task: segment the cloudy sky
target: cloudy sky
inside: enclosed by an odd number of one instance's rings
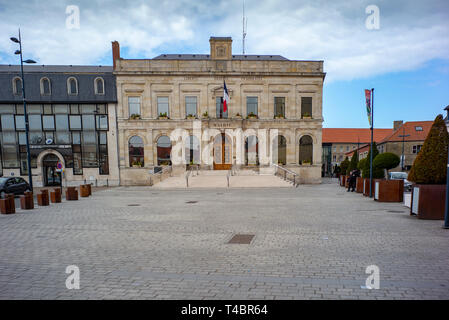
[[[364,109],[363,88],[375,88],[375,126],[391,128],[393,120],[433,120],[449,102],[449,0],[443,0],[346,0],[338,1],[311,0],[291,1],[269,0],[246,0],[245,4],[248,20],[246,53],[251,54],[280,54],[290,59],[303,60],[324,60],[326,75],[323,108],[326,127],[368,127]],[[209,53],[209,36],[232,36],[234,53],[242,53],[242,0],[213,1],[199,0],[145,0],[0,0],[0,64],[17,64],[17,57],[12,54],[16,48],[8,37],[17,35],[17,28],[21,28],[26,58],[33,58],[40,64],[94,64],[111,65],[111,40],[120,41],[123,58],[151,58],[162,53]],[[71,5],[79,6],[80,28],[68,29],[66,8]],[[370,4],[379,7],[379,29],[367,29],[366,22],[374,15],[365,11]]]

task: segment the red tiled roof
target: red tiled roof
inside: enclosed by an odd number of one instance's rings
[[[322,143],[369,143],[371,140],[371,133],[370,129],[358,128],[322,128]],[[373,137],[376,142],[383,140],[386,136],[390,135],[394,131],[391,129],[374,129]]]
[[[383,139],[379,143],[398,141],[400,142],[404,140],[405,141],[424,141],[429,133],[433,123],[433,121],[412,121],[410,122],[406,122],[400,127],[395,131],[390,134]],[[421,127],[423,131],[417,131],[416,128]],[[400,137],[400,135],[405,135],[410,135],[407,137]]]

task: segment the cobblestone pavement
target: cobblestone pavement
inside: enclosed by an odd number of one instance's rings
[[[297,188],[156,190],[149,187],[119,187],[96,191],[92,197],[24,212],[19,209],[17,215],[0,215],[0,299],[304,299],[449,299],[449,230],[441,229],[442,221],[422,221],[410,216],[401,203],[379,203],[355,193],[348,193],[334,182],[317,185],[301,185]],[[68,290],[65,285],[67,265],[77,265],[80,270],[80,290]],[[365,270],[370,264],[380,267],[380,289],[363,289],[367,276]],[[235,233],[255,234],[252,244],[226,244]]]

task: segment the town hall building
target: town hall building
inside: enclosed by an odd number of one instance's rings
[[[119,42],[112,42],[114,73],[116,79],[117,95],[117,125],[120,179],[122,185],[148,184],[151,174],[158,167],[171,166],[174,174],[181,174],[191,166],[197,166],[202,170],[238,170],[244,168],[258,169],[275,165],[280,165],[299,174],[300,183],[320,183],[322,160],[322,95],[324,78],[323,61],[303,61],[291,60],[279,55],[235,55],[232,51],[232,39],[228,37],[210,37],[210,54],[162,54],[152,59],[128,59],[120,57]],[[224,97],[225,87],[229,98],[226,104]]]

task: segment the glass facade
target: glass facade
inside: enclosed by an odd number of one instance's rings
[[[108,121],[107,108],[105,104],[28,104],[29,132],[31,163],[32,168],[37,168],[36,158],[44,149],[54,149],[62,154],[67,168],[73,168],[73,174],[83,174],[83,168],[99,168],[99,174],[109,174],[109,167],[107,150],[107,141]],[[1,130],[0,134],[1,158],[0,174],[6,168],[20,168],[21,175],[27,174],[25,122],[23,111],[23,105],[1,105],[0,124]]]

